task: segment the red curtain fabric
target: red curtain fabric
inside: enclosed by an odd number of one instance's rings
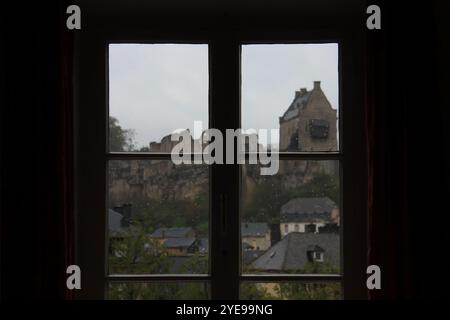
[[[59,177],[62,193],[61,213],[63,216],[64,258],[65,267],[75,263],[75,245],[74,241],[75,237],[75,223],[73,199],[74,194],[73,159],[73,116],[74,112],[73,107],[73,75],[74,43],[74,31],[69,31],[65,26],[65,9],[70,4],[66,1],[62,1],[60,8],[60,56],[61,98],[60,121],[60,136],[58,152],[59,156]],[[65,289],[65,299],[70,300],[74,299],[74,291]]]
[[[368,167],[368,265],[375,264],[381,267],[382,290],[369,290],[369,299],[441,298],[450,296],[448,290],[449,278],[444,270],[449,270],[449,262],[437,258],[443,248],[449,248],[448,226],[449,220],[448,183],[446,179],[448,163],[445,159],[445,152],[448,147],[445,143],[443,113],[445,102],[439,92],[436,60],[437,52],[436,46],[435,13],[433,4],[418,7],[404,1],[388,2],[378,1],[382,14],[382,30],[367,31],[366,76],[366,116]]]

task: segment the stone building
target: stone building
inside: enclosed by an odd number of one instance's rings
[[[268,224],[266,223],[245,222],[241,224],[241,233],[242,241],[250,246],[252,250],[265,250],[269,248],[271,244],[271,232]],[[249,250],[248,246],[246,249]]]
[[[337,110],[333,108],[322,90],[320,86],[320,81],[315,81],[313,88],[310,92],[305,88],[300,89],[300,91],[296,91],[294,99],[289,107],[279,120],[280,126],[280,151],[337,151]]]
[[[340,217],[338,205],[328,197],[313,197],[311,198],[296,198],[292,199],[282,206],[280,212],[280,227],[281,237],[283,238],[291,232],[310,233],[318,233],[320,229],[331,223],[340,226]]]

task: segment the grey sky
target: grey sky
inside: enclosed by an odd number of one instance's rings
[[[110,114],[118,119],[123,128],[135,130],[135,141],[140,146],[148,146],[149,141],[159,141],[164,136],[179,128],[193,128],[194,120],[202,120],[206,127],[208,116],[208,52],[207,45],[161,44],[111,44],[109,50]],[[242,47],[242,129],[257,128],[274,129],[279,128],[278,117],[282,115],[292,101],[295,91],[305,86],[310,91],[315,80],[321,81],[323,90],[335,109],[338,105],[338,44],[289,44],[287,45],[247,45]]]

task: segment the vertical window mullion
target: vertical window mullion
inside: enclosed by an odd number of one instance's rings
[[[239,294],[239,204],[239,168],[238,164],[228,165],[212,165],[211,172],[211,274],[211,293],[212,299],[237,299]],[[240,83],[239,62],[239,44],[228,35],[212,41],[209,48],[210,62],[210,97],[211,109],[210,127],[221,130],[224,135],[226,129],[239,129],[239,87]]]

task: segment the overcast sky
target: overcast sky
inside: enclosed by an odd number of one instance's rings
[[[135,130],[135,139],[139,147],[148,145],[149,141],[159,141],[164,136],[179,128],[189,128],[192,132],[194,120],[201,120],[206,127],[208,116],[208,45],[158,44],[111,44],[109,48],[109,73],[110,115],[116,117],[123,128]],[[338,108],[338,44],[291,44],[287,45],[245,45],[242,49],[242,129],[254,128],[279,129],[278,119],[292,102],[296,90],[303,88],[312,89],[313,81],[321,81],[322,88],[334,108]]]

